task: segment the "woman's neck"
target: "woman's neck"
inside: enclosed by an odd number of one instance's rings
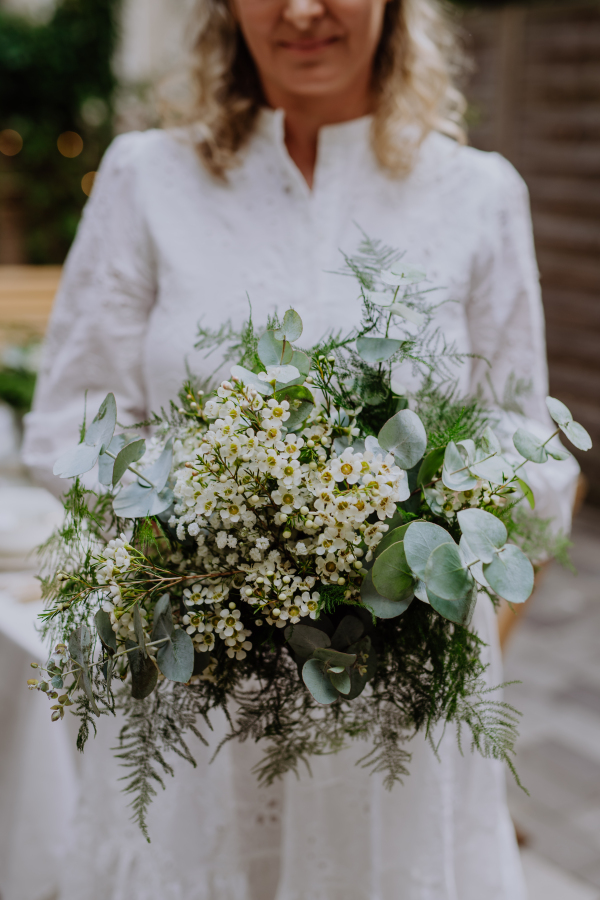
[[[354,90],[344,97],[303,97],[277,96],[277,91],[265,91],[270,107],[281,108],[285,111],[285,142],[289,154],[310,188],[312,188],[317,155],[318,134],[321,127],[359,118],[370,113],[373,106],[372,98],[368,89]]]

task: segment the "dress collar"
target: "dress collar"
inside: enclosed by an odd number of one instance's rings
[[[369,144],[369,134],[372,121],[371,114],[344,122],[324,126],[319,130],[315,174],[314,191],[325,172],[335,165],[339,172],[341,162],[349,164],[351,160],[363,155]],[[290,157],[285,144],[285,111],[280,109],[261,108],[254,131],[275,147],[281,162],[290,176],[309,194],[311,193],[303,177]]]

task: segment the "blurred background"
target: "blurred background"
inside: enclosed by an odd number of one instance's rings
[[[551,393],[566,402],[594,439],[594,449],[580,458],[586,481],[585,502],[574,522],[572,558],[576,573],[552,563],[515,629],[503,628],[507,677],[524,683],[508,688],[509,700],[524,712],[517,766],[531,797],[510,786],[510,800],[533,900],[600,900],[600,33],[600,0],[534,0],[518,3],[456,1],[450,8],[472,63],[463,85],[468,98],[469,142],[477,148],[503,153],[517,168],[529,187],[546,317]],[[39,605],[33,550],[62,516],[59,502],[29,482],[19,460],[21,421],[31,403],[41,342],[64,260],[103,153],[115,133],[157,125],[162,95],[181,91],[187,15],[195,0],[0,0],[0,665],[10,658],[12,675],[0,679],[3,721],[17,724],[0,732],[0,900],[50,900],[33,872],[27,896],[16,876],[17,842],[46,828],[35,807],[35,786],[14,784],[9,767],[24,727],[34,743],[47,741],[47,710],[29,702],[27,713],[22,710],[28,661],[44,654],[30,627]],[[57,773],[53,825],[68,815],[69,791]],[[56,740],[55,753],[72,753],[71,745]],[[44,719],[24,722],[34,705]]]

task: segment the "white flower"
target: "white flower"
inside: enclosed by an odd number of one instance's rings
[[[302,500],[299,491],[296,487],[287,487],[282,490],[273,491],[271,495],[273,500],[276,504],[281,506],[281,512],[287,516],[292,514],[294,510],[302,507]]]
[[[188,533],[192,536],[194,537],[198,535],[200,531],[199,524],[198,526],[197,522],[192,522],[188,527]]]
[[[221,637],[231,637],[238,631],[243,630],[243,623],[239,622],[240,615],[240,611],[236,609],[223,609],[220,614],[220,620],[215,629],[220,633]]]
[[[341,456],[331,461],[330,466],[331,472],[335,480],[338,482],[345,480],[348,484],[355,484],[359,479],[363,471],[362,467],[363,457],[361,453],[354,453],[351,447],[347,447],[343,452]]]
[[[263,550],[263,551],[268,549],[270,545],[270,540],[262,536],[255,539],[255,543],[258,549]]]
[[[309,615],[312,620],[316,618],[319,612],[320,592],[313,592],[312,595],[306,590],[302,595],[301,611],[303,615]]]
[[[301,541],[300,541],[296,543],[295,552],[299,555],[307,555],[308,551],[308,550],[305,543]]]

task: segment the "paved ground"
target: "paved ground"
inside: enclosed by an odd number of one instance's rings
[[[507,699],[524,713],[517,757],[517,769],[530,794],[529,798],[513,784],[509,786],[510,805],[514,820],[527,841],[524,859],[533,900],[600,900],[600,509],[585,508],[574,524],[572,557],[577,576],[552,563],[519,628],[510,640],[506,660],[506,677],[523,683],[507,688]]]

